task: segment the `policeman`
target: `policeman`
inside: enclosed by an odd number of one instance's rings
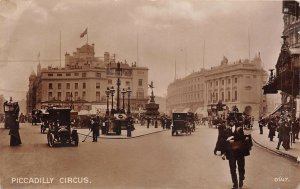
[[[134,129],[134,122],[132,117],[131,116],[130,114],[127,119],[127,129],[126,127],[127,131],[127,137],[131,137],[131,133]]]
[[[99,127],[100,129],[99,124],[99,119],[95,118],[94,119],[93,117],[91,126],[91,130],[93,133],[93,142],[97,142],[97,139],[99,135]]]

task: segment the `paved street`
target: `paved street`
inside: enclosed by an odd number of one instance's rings
[[[185,188],[224,189],[231,187],[231,182],[228,161],[224,161],[218,156],[213,156],[213,150],[218,130],[205,127],[198,128],[191,136],[180,136],[172,137],[169,131],[161,132],[128,140],[100,140],[97,144],[88,140],[83,143],[81,137],[79,147],[65,147],[49,148],[46,144],[46,134],[40,134],[39,126],[22,125],[20,132],[23,144],[19,147],[9,148],[9,141],[8,130],[0,129],[0,186],[5,189],[10,188]],[[254,146],[250,156],[246,158],[246,172],[245,189],[300,189],[300,165],[294,162]],[[55,178],[52,184],[11,184],[12,178],[22,178],[39,177]],[[87,180],[82,177],[87,177],[89,183],[83,184],[71,184],[59,183],[68,181],[67,177],[71,177],[73,182],[82,182]]]

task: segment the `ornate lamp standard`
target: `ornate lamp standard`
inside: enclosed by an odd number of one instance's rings
[[[125,104],[124,100],[126,92],[127,91],[123,88],[121,92],[122,94],[123,100],[122,98],[123,102],[122,112],[125,113]]]
[[[110,90],[111,95],[112,99],[111,111],[112,115],[114,113],[113,104],[113,99],[115,91],[114,87],[112,86]]]
[[[117,79],[117,107],[116,112],[119,113],[120,111],[120,102],[119,104],[120,96],[119,98],[120,90],[120,84],[121,86],[120,77],[121,71],[120,62],[117,63],[116,74],[118,78]]]
[[[73,109],[73,96],[71,91],[70,97],[71,99],[70,98],[71,102],[71,109]]]
[[[130,107],[130,94],[132,91],[129,86],[127,90],[128,96],[128,108],[127,113],[128,115],[131,114]]]
[[[108,86],[105,92],[107,97],[107,105],[106,114],[108,117],[109,113],[109,100],[110,90]]]

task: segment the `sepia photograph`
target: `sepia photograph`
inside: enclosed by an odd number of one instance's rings
[[[300,0],[104,0],[0,0],[0,189],[195,189],[300,189]]]

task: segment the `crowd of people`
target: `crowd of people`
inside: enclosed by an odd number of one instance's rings
[[[299,139],[300,123],[300,118],[297,118],[293,117],[289,114],[285,115],[286,114],[282,114],[279,116],[272,116],[265,118],[260,118],[259,122],[260,134],[263,134],[263,127],[267,127],[269,131],[268,135],[269,141],[273,141],[276,136],[276,132],[277,132],[278,142],[276,149],[279,150],[281,145],[285,150],[289,150],[291,147],[292,143],[295,143],[297,139],[298,141]]]

